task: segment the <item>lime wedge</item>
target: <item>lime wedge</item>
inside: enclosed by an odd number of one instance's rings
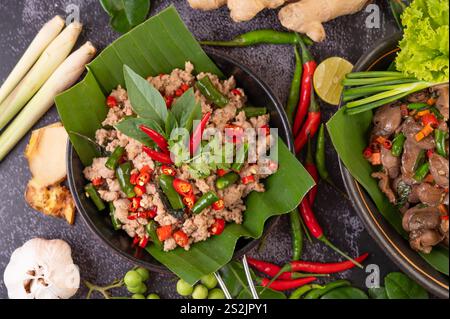
[[[323,101],[332,105],[338,105],[343,88],[341,83],[345,76],[352,71],[353,65],[348,61],[339,57],[330,57],[320,63],[317,68],[314,74],[313,82],[316,93]]]

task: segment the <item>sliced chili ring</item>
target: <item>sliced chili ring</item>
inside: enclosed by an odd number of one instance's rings
[[[137,245],[139,243],[140,239],[138,235],[135,235],[133,239],[132,245],[133,247]]]
[[[134,187],[134,191],[137,197],[142,197],[143,194],[145,194],[146,190],[145,186],[137,185],[135,186]]]
[[[92,181],[92,185],[97,187],[102,185],[104,183],[104,179],[101,177],[96,177],[98,178],[94,178]]]
[[[226,140],[235,144],[241,143],[243,139],[244,133],[244,132],[243,128],[237,125],[231,124],[227,124],[225,127],[225,132]]]
[[[172,167],[168,165],[162,165],[161,168],[161,173],[165,175],[171,176],[175,176],[176,174],[176,170]]]
[[[187,235],[181,230],[177,231],[173,234],[173,237],[175,241],[180,247],[184,247],[188,245],[189,243],[189,239]]]
[[[148,242],[148,238],[149,237],[145,236],[141,239],[140,239],[139,243],[139,247],[144,248],[147,246]]]
[[[251,175],[243,177],[242,178],[241,180],[244,185],[246,185],[250,183],[255,182],[255,178],[254,175]]]
[[[165,225],[167,226],[162,226],[158,228],[157,228],[156,232],[157,232],[158,239],[161,241],[163,241],[171,237],[172,235],[172,226],[170,225]]]
[[[129,209],[132,212],[136,212],[138,210],[140,206],[141,198],[137,197],[135,197],[131,199],[131,201]]]
[[[196,199],[194,194],[192,193],[191,193],[187,195],[183,198],[183,202],[189,209],[193,209],[192,208],[195,204]]]
[[[190,89],[190,86],[188,84],[184,83],[180,86],[180,89],[184,92],[185,92]]]
[[[150,173],[144,172],[145,173],[140,173],[138,178],[137,181],[137,185],[141,186],[145,186],[150,180],[151,176]]]
[[[188,194],[192,193],[193,189],[191,184],[188,182],[181,179],[175,178],[173,181],[173,186],[176,192],[181,195],[184,196],[188,195]]]
[[[369,159],[370,159],[373,153],[372,149],[370,147],[366,147],[363,152],[363,154],[364,158]]]
[[[137,185],[137,181],[139,176],[139,173],[133,173],[132,175],[131,173],[130,179],[130,183],[133,185]]]
[[[166,96],[165,99],[166,107],[170,109],[173,103],[174,99],[174,97],[172,96]]]
[[[219,235],[224,231],[225,225],[226,223],[224,219],[218,218],[219,219],[215,219],[214,223],[211,227],[210,229],[210,233],[213,235]]]
[[[110,96],[107,97],[106,101],[106,105],[110,108],[116,107],[118,104],[118,103],[115,97],[114,97],[110,95]]]
[[[217,211],[223,210],[225,206],[224,203],[225,202],[221,199],[219,199],[219,200],[215,202],[212,204],[212,208]]]
[[[221,177],[227,174],[228,172],[227,170],[223,169],[218,169],[216,172],[219,177]]]

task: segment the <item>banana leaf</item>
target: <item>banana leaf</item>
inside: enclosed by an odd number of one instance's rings
[[[389,202],[381,191],[378,186],[378,181],[370,176],[373,171],[372,167],[369,163],[362,155],[364,150],[367,145],[369,131],[371,127],[373,113],[369,111],[355,115],[348,115],[342,107],[330,120],[326,125],[334,146],[340,158],[353,177],[364,187],[385,219],[389,222],[394,229],[404,237],[408,237],[402,227],[401,215],[398,209]],[[437,270],[447,275],[449,272],[449,264],[448,249],[439,246],[434,248],[430,254],[420,254],[429,264]]]
[[[95,147],[80,135],[92,138],[106,116],[105,98],[108,93],[119,84],[125,87],[125,80],[123,74],[123,65],[127,65],[141,76],[157,75],[170,72],[175,68],[183,68],[186,60],[194,64],[196,72],[210,72],[222,77],[222,73],[201,48],[183,23],[173,5],[145,22],[117,40],[103,51],[95,60],[88,65],[88,73],[84,80],[56,98],[57,109],[77,153],[85,166],[90,165],[94,157],[99,155]],[[228,225],[223,233],[204,242],[194,244],[188,252],[180,248],[170,252],[163,252],[151,245],[147,250],[153,257],[192,285],[202,276],[216,271],[229,262],[233,255],[237,241],[240,237],[257,238],[261,236],[266,220],[273,216],[284,214],[295,208],[303,197],[314,184],[313,180],[283,142],[278,139],[278,153],[279,171],[266,180],[267,191],[263,193],[253,193],[248,196],[246,202],[247,207],[242,225]]]

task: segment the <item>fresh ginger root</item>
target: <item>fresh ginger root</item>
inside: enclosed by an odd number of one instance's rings
[[[208,10],[212,10],[217,9],[223,6],[227,3],[227,0],[188,0],[189,3],[191,7],[195,9]]]
[[[291,30],[308,35],[312,40],[318,42],[323,41],[326,37],[325,29],[322,24],[323,23],[344,15],[353,14],[361,10],[369,0],[301,0],[301,1],[287,5],[279,11],[279,17],[281,24],[285,27]]]
[[[228,7],[230,11],[231,18],[236,22],[241,22],[250,20],[256,16],[259,12],[266,8],[273,9],[277,8],[282,5],[287,1],[285,0],[244,0],[246,1],[240,0],[228,0]]]

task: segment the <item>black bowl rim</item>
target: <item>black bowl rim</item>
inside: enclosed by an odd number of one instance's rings
[[[422,259],[418,254],[409,247],[400,235],[396,236],[396,233],[379,212],[375,205],[364,189],[350,173],[339,158],[339,163],[341,172],[347,192],[350,196],[353,205],[360,218],[362,219],[366,229],[379,246],[386,249],[387,254],[394,263],[412,278],[431,293],[441,298],[448,298],[449,294],[448,278],[431,267],[427,265],[426,269],[416,264],[414,260]],[[398,32],[379,41],[360,58],[354,67],[354,71],[365,71],[388,55],[399,49],[393,48],[393,43],[397,43],[402,37],[402,33]],[[410,256],[414,258],[406,257],[405,252]],[[395,236],[395,240],[391,239]],[[400,242],[396,241],[400,238]]]
[[[68,185],[74,199],[77,209],[90,230],[108,247],[125,259],[155,272],[169,274],[173,273],[168,268],[160,264],[154,264],[135,257],[123,251],[114,245],[110,243],[108,239],[98,230],[86,211],[83,205],[76,189],[75,180],[72,171],[73,164],[72,160],[74,153],[74,148],[69,139],[67,146],[67,155],[66,164]],[[292,133],[288,119],[282,104],[270,87],[251,70],[235,59],[223,53],[210,50],[205,50],[210,57],[214,60],[215,57],[225,60],[234,65],[248,75],[265,91],[275,107],[275,111],[279,114],[282,125],[281,129],[285,132],[287,139],[286,143],[289,150],[294,154],[294,145]],[[274,216],[265,223],[263,234],[257,239],[253,239],[239,250],[235,251],[232,258],[235,259],[242,257],[259,244],[260,241],[272,231],[282,216]]]

